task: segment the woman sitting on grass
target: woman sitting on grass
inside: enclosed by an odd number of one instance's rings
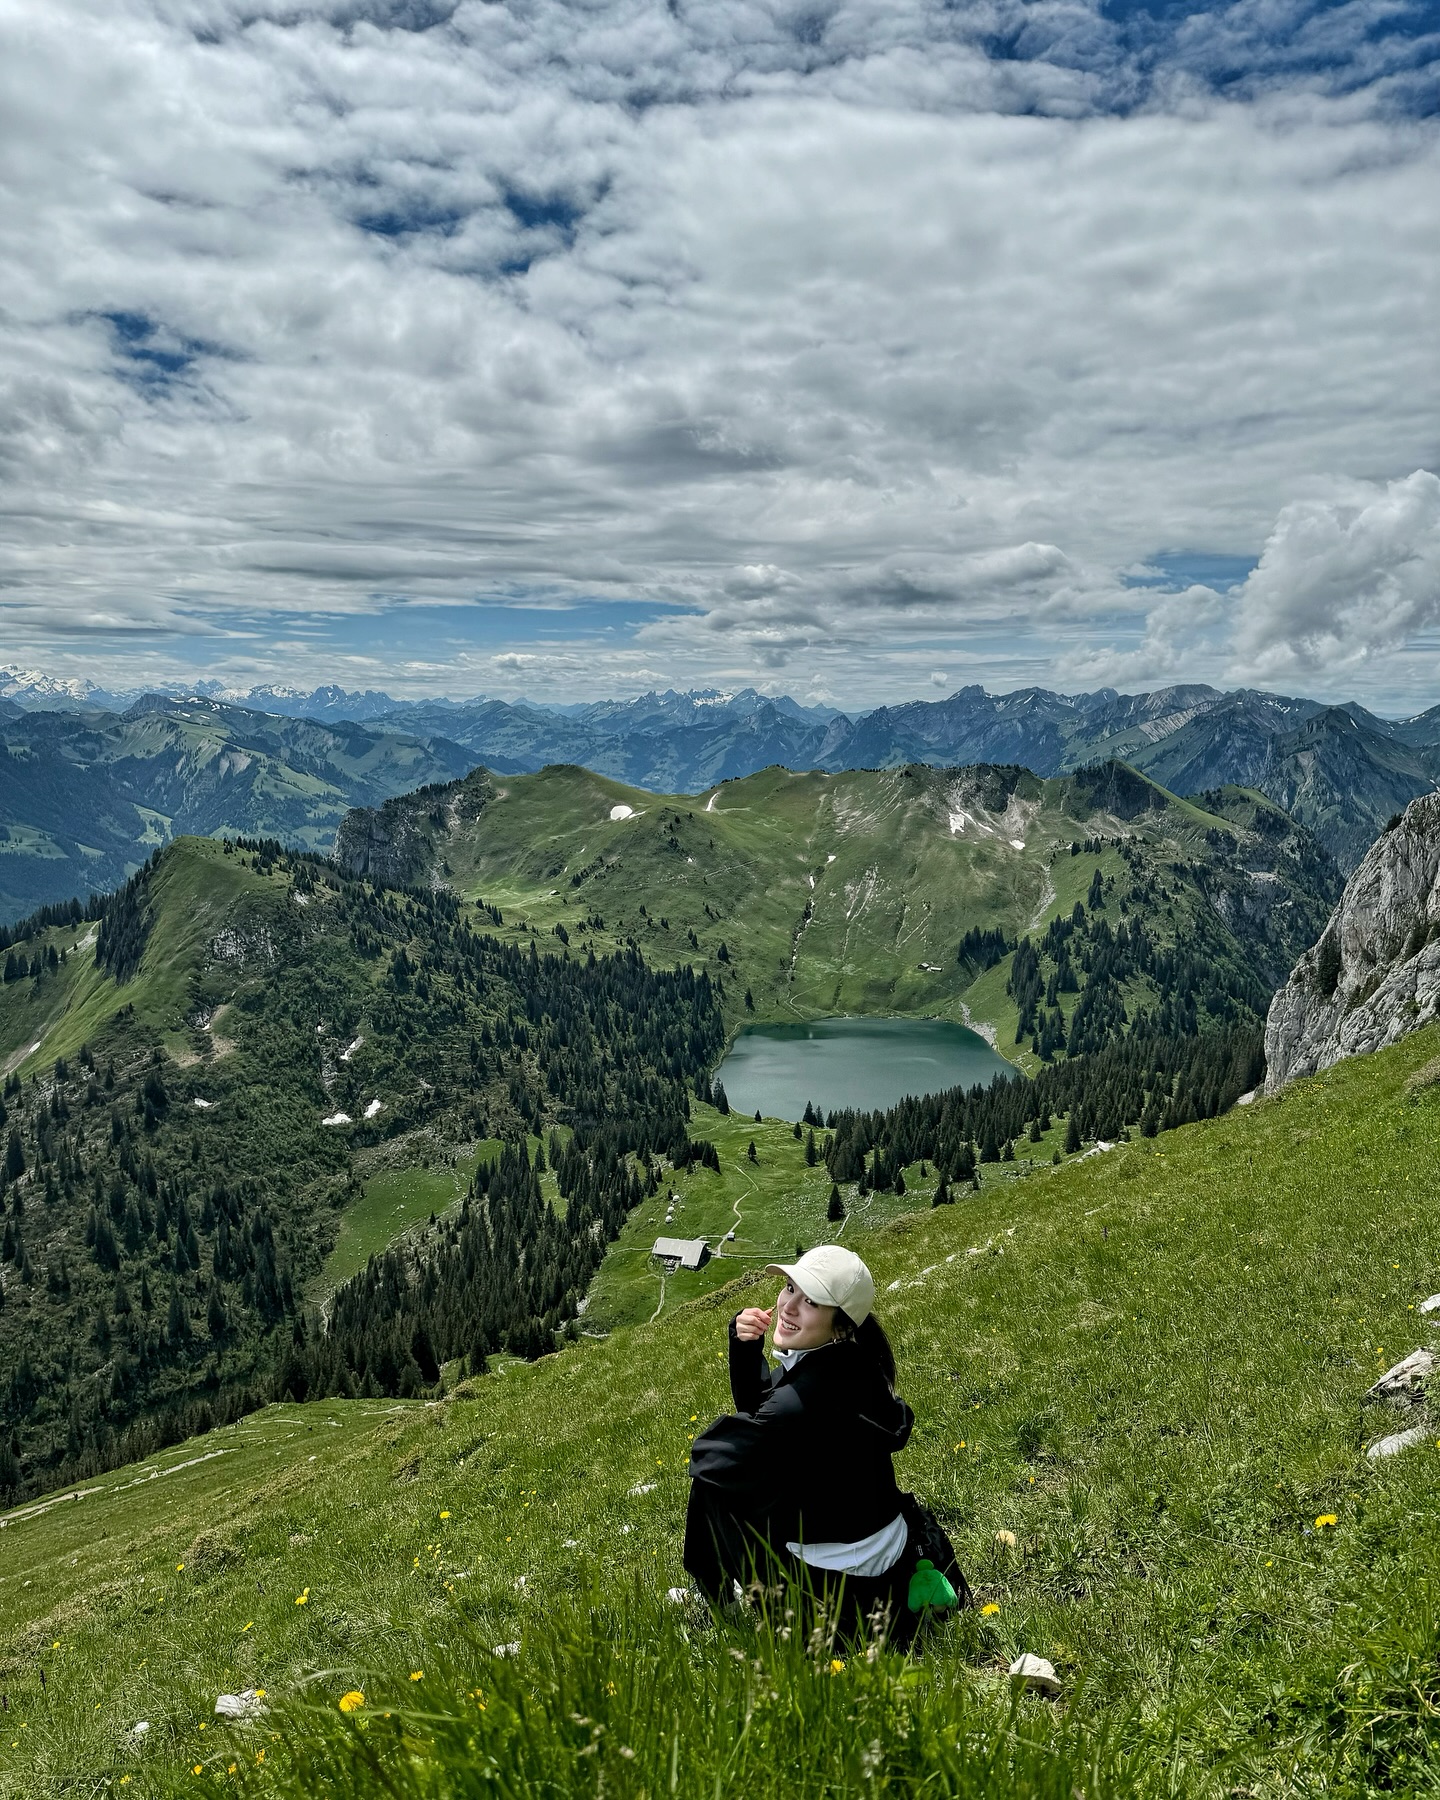
[[[717,1420],[693,1444],[683,1564],[712,1604],[730,1598],[734,1583],[773,1586],[792,1577],[825,1601],[843,1636],[883,1620],[892,1641],[907,1642],[917,1620],[907,1601],[928,1528],[939,1529],[896,1483],[891,1459],[910,1437],[914,1413],[895,1391],[895,1362],[887,1337],[872,1313],[874,1282],[862,1259],[839,1245],[813,1248],[792,1265],[769,1265],[786,1282],[773,1308],[746,1308],[729,1323],[729,1371],[736,1413]],[[930,1601],[955,1603],[954,1589],[921,1583]],[[773,1321],[776,1371],[767,1366],[762,1342]]]

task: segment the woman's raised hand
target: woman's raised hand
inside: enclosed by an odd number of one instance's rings
[[[755,1341],[763,1338],[769,1328],[774,1309],[749,1308],[739,1312],[735,1323],[736,1335],[742,1341]]]

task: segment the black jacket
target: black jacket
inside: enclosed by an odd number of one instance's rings
[[[907,1442],[914,1422],[910,1407],[891,1393],[863,1349],[851,1339],[804,1354],[790,1372],[769,1370],[760,1340],[740,1341],[732,1319],[729,1334],[731,1387],[737,1413],[717,1419],[692,1445],[690,1476],[759,1529],[776,1547],[792,1539],[812,1543],[861,1540],[890,1523],[902,1508],[891,1459]]]

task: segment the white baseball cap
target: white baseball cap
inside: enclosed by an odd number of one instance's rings
[[[872,1309],[875,1291],[873,1277],[864,1262],[853,1252],[839,1245],[821,1245],[807,1252],[793,1264],[769,1264],[766,1270],[782,1274],[812,1302],[836,1307],[856,1325],[862,1324]]]

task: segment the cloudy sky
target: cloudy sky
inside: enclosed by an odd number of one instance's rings
[[[1240,0],[1206,12],[1080,0],[184,0],[0,0],[0,660],[124,683],[193,676],[563,699],[744,682],[851,706],[985,684],[1144,688],[1182,679],[1244,682],[1409,711],[1440,700],[1440,19],[1436,0]]]

